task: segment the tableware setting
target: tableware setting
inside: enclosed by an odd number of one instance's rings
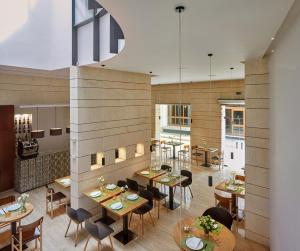
[[[160,180],[160,181],[164,183],[166,183],[170,182],[171,179],[167,177],[165,177]]]
[[[129,194],[129,196],[128,194],[126,198],[131,201],[134,201],[138,199],[140,197],[136,194]]]
[[[5,208],[5,210],[9,212],[13,212],[19,210],[21,207],[22,206],[18,203],[14,203],[16,204],[13,204]]]
[[[110,190],[114,190],[117,186],[114,184],[108,184],[107,186],[106,184],[106,189]]]
[[[102,193],[101,191],[94,191],[90,193],[90,196],[93,198],[99,197],[103,194]]]
[[[71,179],[63,179],[59,182],[65,185],[70,185],[71,183]]]
[[[123,204],[120,202],[116,202],[110,205],[111,209],[115,210],[119,210],[123,208]]]
[[[202,250],[204,247],[204,243],[201,238],[193,236],[192,237],[188,237],[185,241],[186,246],[190,249],[193,250]]]
[[[144,175],[149,175],[150,173],[151,172],[144,170],[146,171],[142,171],[141,174]]]

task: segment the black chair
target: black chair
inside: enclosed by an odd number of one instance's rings
[[[230,231],[232,226],[233,220],[232,216],[229,211],[224,208],[220,207],[214,207],[207,209],[203,214],[203,216],[205,216],[209,215],[215,220],[227,227]]]
[[[148,200],[148,202],[137,209],[132,211],[129,222],[130,225],[133,213],[136,214],[138,214],[140,217],[142,233],[142,236],[144,233],[144,220],[143,216],[147,213],[148,213],[152,222],[152,223],[154,227],[154,222],[152,216],[150,212],[152,210],[153,206],[153,193],[147,190],[141,190],[139,194],[142,197]]]
[[[158,188],[153,186],[147,185],[147,190],[151,192],[152,192],[153,196],[153,199],[157,202],[158,206],[157,218],[159,219],[160,215],[160,202],[164,199],[166,204],[166,199],[168,195],[164,193],[161,193]]]
[[[63,205],[67,207],[67,203],[68,203],[66,195],[61,192],[55,192],[53,188],[51,188],[47,185],[45,185],[46,189],[46,214],[48,214],[49,205],[50,203],[50,214],[52,219],[53,217],[53,207],[54,203],[56,203],[58,207],[59,206]]]
[[[172,171],[172,167],[168,165],[161,165],[161,169],[165,171],[170,172]]]
[[[82,228],[82,223],[92,217],[92,214],[87,211],[87,210],[80,208],[76,210],[70,207],[67,207],[67,215],[68,215],[70,219],[69,222],[65,235],[66,238],[67,236],[67,234],[72,221],[76,223],[77,225],[76,233],[75,248],[77,245],[78,241],[78,237],[79,225],[81,225],[81,230]]]
[[[111,235],[114,231],[113,229],[106,225],[100,222],[93,223],[89,221],[86,221],[85,223],[85,227],[87,231],[89,234],[87,241],[84,248],[84,251],[86,251],[87,246],[90,239],[92,236],[97,242],[98,250],[100,250],[100,246],[101,242],[104,238],[109,237],[109,238],[112,250],[113,249],[112,238],[111,240]]]
[[[127,178],[127,184],[129,189],[134,192],[139,192],[146,189],[145,188],[145,187],[138,184],[137,181]]]
[[[123,187],[127,186],[127,182],[123,180],[119,180],[117,183],[118,188],[119,187]]]
[[[187,170],[181,170],[181,175],[187,177],[188,177],[188,179],[181,182],[181,184],[179,186],[182,188],[184,188],[184,199],[186,202],[186,187],[188,187],[192,197],[193,199],[193,194],[190,186],[192,183],[192,172]]]

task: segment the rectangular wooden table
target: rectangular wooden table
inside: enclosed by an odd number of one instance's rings
[[[83,193],[83,194],[97,203],[100,204],[105,201],[110,199],[118,195],[122,192],[121,187],[118,187],[118,185],[115,189],[111,190],[109,190],[104,187],[100,190],[100,188],[94,188],[87,191]],[[106,208],[102,206],[102,218],[98,219],[103,223],[109,225],[115,222],[115,220],[108,216]],[[92,192],[96,192],[99,191],[102,193],[101,196],[96,197],[92,197],[91,194]]]
[[[131,241],[132,240],[136,238],[136,234],[130,230],[129,231],[128,224],[128,215],[134,210],[140,207],[148,202],[148,200],[141,197],[134,201],[130,201],[126,199],[125,199],[123,203],[124,207],[122,209],[116,210],[111,209],[111,205],[116,202],[121,202],[120,195],[117,198],[113,198],[102,203],[100,204],[109,211],[121,218],[123,218],[123,230],[115,235],[114,236],[115,238],[125,245]],[[130,193],[130,192],[126,192],[126,196],[132,193]]]
[[[164,185],[169,187],[169,203],[165,205],[167,207],[172,210],[173,210],[180,206],[180,203],[177,203],[174,199],[174,193],[173,188],[178,185],[182,182],[188,179],[188,177],[184,176],[180,176],[179,178],[173,177],[171,177],[171,181],[169,182],[163,182],[162,179],[165,178],[170,177],[168,176],[170,175],[166,174],[153,179],[153,181]]]
[[[161,169],[157,171],[156,171],[151,168],[149,168],[139,171],[138,170],[135,174],[149,180],[149,185],[152,186],[153,186],[153,179],[154,179],[162,175],[166,174],[166,171]],[[145,171],[150,173],[148,174],[142,174],[144,173],[141,173]]]
[[[245,184],[244,182],[240,182],[242,183],[238,185],[233,185],[237,187],[237,190],[234,190],[228,189],[228,184],[227,186],[226,181],[223,181],[215,187],[215,189],[223,192],[230,193],[232,196],[232,209],[234,214],[237,214],[238,210],[237,205],[238,205],[238,201],[237,201],[239,197],[242,198],[246,197],[245,196]]]
[[[212,166],[208,163],[208,154],[209,152],[212,153],[216,152],[218,149],[216,148],[209,148],[202,146],[198,146],[198,150],[203,151],[204,151],[205,155],[205,161],[203,165],[201,166],[208,167]]]
[[[56,183],[63,187],[64,188],[70,188],[71,184],[71,177],[69,176],[65,176],[67,177],[63,177],[55,180],[55,184]]]

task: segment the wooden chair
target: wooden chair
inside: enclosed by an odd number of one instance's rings
[[[196,165],[198,166],[198,162],[202,159],[201,158],[203,155],[198,147],[199,146],[192,146],[191,149],[191,158],[192,162],[194,160],[196,161]]]
[[[220,195],[216,193],[214,193],[215,200],[215,204],[216,206],[226,208],[231,214],[232,212],[232,198],[228,197],[225,197]]]
[[[87,210],[80,208],[76,210],[68,206],[67,209],[67,215],[68,215],[70,219],[69,222],[65,235],[66,238],[67,236],[67,234],[72,221],[77,224],[76,232],[75,247],[77,246],[78,240],[79,225],[81,225],[81,230],[82,228],[82,223],[92,217],[92,214],[87,211]]]
[[[220,171],[222,166],[222,170],[224,167],[224,152],[222,151],[217,151],[217,154],[211,157],[212,164],[218,166],[219,168]]]
[[[134,214],[138,214],[140,217],[141,226],[142,232],[142,236],[144,233],[144,215],[148,213],[152,222],[152,223],[154,227],[154,222],[152,216],[150,212],[152,210],[153,206],[153,195],[150,191],[146,190],[143,190],[138,194],[142,197],[148,200],[148,202],[137,209],[133,210],[130,216],[129,225],[130,225],[133,213]]]
[[[11,251],[22,251],[23,249],[23,245],[27,244],[27,243],[32,241],[35,240],[35,250],[39,250],[42,251],[42,227],[43,217],[41,217],[41,218],[34,222],[30,224],[26,225],[20,225],[17,229],[17,233],[12,235],[11,238]],[[37,249],[38,247],[38,240],[39,242],[39,249]]]
[[[108,236],[110,241],[110,244],[113,251],[113,245],[111,237],[111,235],[114,231],[113,229],[106,225],[100,222],[93,223],[89,221],[86,221],[85,223],[85,227],[87,231],[89,234],[87,241],[84,248],[84,251],[86,251],[87,246],[90,239],[92,236],[97,242],[97,250],[100,251],[100,249],[101,241]]]
[[[164,193],[161,193],[158,188],[153,186],[147,185],[147,190],[151,192],[152,192],[154,201],[158,202],[157,203],[158,210],[157,212],[157,216],[158,220],[160,216],[160,205],[161,201],[165,201],[165,203],[167,203],[166,199],[168,195]]]
[[[160,142],[161,145],[160,150],[161,155],[162,159],[164,154],[165,158],[165,162],[168,162],[168,156],[171,156],[172,149],[170,148],[172,147],[168,147],[166,146],[166,142],[167,141],[163,140],[161,141]],[[168,154],[169,152],[169,155]]]
[[[6,196],[8,197],[0,198],[0,206],[1,206],[15,202],[15,196]],[[0,229],[5,227],[10,225],[7,223],[0,223]]]
[[[53,217],[53,208],[54,204],[57,204],[57,206],[65,205],[63,206],[67,207],[67,198],[63,193],[59,192],[55,192],[53,188],[48,187],[48,185],[46,185],[46,214],[48,214],[49,210],[49,203],[50,205],[50,214],[52,219]]]

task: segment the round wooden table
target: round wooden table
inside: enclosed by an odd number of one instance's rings
[[[214,251],[232,251],[235,247],[236,243],[235,238],[233,234],[229,229],[224,226],[222,228],[220,233],[218,234],[210,233],[208,237],[206,237],[203,230],[196,227],[194,225],[196,218],[194,217],[190,217],[184,219],[178,223],[177,224],[174,230],[173,236],[176,243],[181,249],[181,250],[188,251],[192,251],[188,248],[184,247],[182,247],[181,242],[184,239],[189,235],[193,235],[197,237],[199,237],[203,239],[207,239],[212,242],[214,243]],[[183,229],[184,226],[190,226],[191,230],[187,233],[184,232]]]
[[[5,216],[0,216],[0,223],[5,223],[3,224],[10,223],[11,225],[11,231],[13,234],[16,233],[16,223],[30,214],[31,214],[34,208],[32,204],[30,203],[26,203],[25,208],[26,206],[26,212],[21,212],[20,210],[14,211],[16,212],[11,212],[11,214],[9,217]],[[10,205],[6,205],[2,207],[0,209],[8,207]]]

